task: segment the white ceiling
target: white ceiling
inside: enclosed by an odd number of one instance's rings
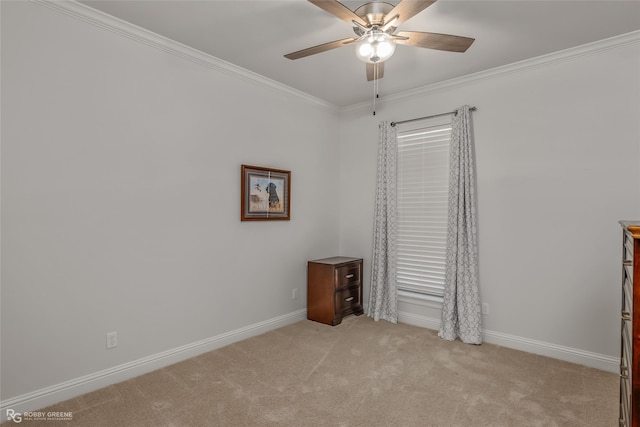
[[[350,25],[304,0],[233,0],[159,0],[98,1],[90,0],[83,3],[121,19],[317,97],[337,106],[346,106],[370,100],[373,92],[372,82],[366,82],[365,65],[356,58],[352,46],[347,46],[293,61],[282,57],[286,53],[354,35]],[[475,0],[440,0],[401,25],[399,30],[444,33],[476,38],[475,42],[466,53],[452,53],[399,45],[394,55],[385,65],[385,76],[380,81],[380,96],[400,92],[577,46],[618,35],[640,30],[640,0],[579,0],[563,1],[521,0],[499,1]],[[353,11],[364,1],[343,1]]]

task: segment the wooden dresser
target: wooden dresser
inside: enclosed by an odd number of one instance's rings
[[[363,260],[359,258],[341,257],[333,257],[308,262],[307,318],[315,321],[334,326],[340,324],[344,316],[352,314],[359,315],[363,314],[362,303],[362,282]]]
[[[621,331],[620,392],[620,409],[619,426],[640,427],[640,221],[619,221],[623,228],[622,290]]]

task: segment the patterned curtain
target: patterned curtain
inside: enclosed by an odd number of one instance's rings
[[[393,323],[397,323],[397,293],[396,272],[397,208],[396,174],[397,164],[397,129],[388,122],[382,122],[379,127],[379,141],[374,222],[374,235],[371,274],[371,284],[367,311],[367,315],[377,321],[383,319]]]
[[[481,313],[479,293],[477,229],[476,206],[475,167],[471,120],[469,107],[465,106],[457,110],[452,122],[452,132],[450,154],[450,170],[447,247],[446,252],[446,270],[442,321],[438,335],[445,340],[455,340],[457,336],[464,342],[470,344],[481,344]]]

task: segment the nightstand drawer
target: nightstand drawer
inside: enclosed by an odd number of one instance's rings
[[[353,285],[359,284],[361,280],[361,263],[354,263],[348,265],[336,268],[335,272],[336,276],[336,289],[347,287]]]
[[[336,312],[340,312],[344,314],[352,311],[353,307],[361,305],[361,293],[359,287],[355,287],[344,290],[335,292],[335,300]]]

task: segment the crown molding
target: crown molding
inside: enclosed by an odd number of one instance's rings
[[[244,80],[301,99],[306,102],[333,112],[339,112],[339,107],[333,104],[286,85],[193,48],[130,23],[73,0],[56,1],[52,0],[31,0],[32,2],[46,7],[55,11],[143,44],[224,74]]]
[[[377,101],[382,105],[392,103],[416,96],[422,96],[448,89],[502,76],[513,73],[525,72],[537,68],[544,67],[558,63],[568,61],[633,44],[640,43],[640,30],[628,33],[575,47],[509,64],[483,71],[423,86],[383,97]],[[341,113],[357,111],[371,108],[371,103],[366,101],[340,108]]]

